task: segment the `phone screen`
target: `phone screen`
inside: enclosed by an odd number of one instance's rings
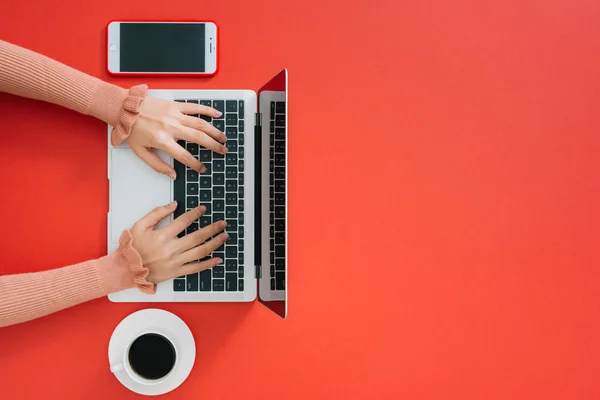
[[[205,72],[205,24],[201,23],[120,23],[120,66],[121,72],[168,72],[191,73]]]

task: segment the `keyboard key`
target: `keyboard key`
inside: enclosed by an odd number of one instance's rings
[[[285,153],[286,148],[285,147],[285,141],[284,141],[279,140],[275,141],[275,146],[274,146],[276,154],[277,153]]]
[[[188,169],[186,172],[186,177],[188,182],[197,182],[199,177],[198,172],[194,170]]]
[[[209,216],[201,216],[199,222],[199,227],[202,228],[203,228],[211,224],[212,222],[211,217]]]
[[[215,160],[213,164],[214,164],[214,172],[224,172],[225,168],[225,164],[224,160]]]
[[[270,185],[273,186],[274,184],[274,182],[275,178],[273,173],[271,173],[270,176]]]
[[[223,113],[225,112],[224,100],[214,100],[213,103],[213,108]]]
[[[278,127],[285,127],[285,115],[278,115],[276,116],[275,125]]]
[[[237,220],[227,220],[228,227],[228,230],[235,231],[237,229],[238,225],[238,224]]]
[[[275,166],[285,166],[285,154],[283,154],[277,153],[279,154],[275,154]]]
[[[285,233],[283,232],[277,232],[275,235],[275,242],[278,244],[285,244]]]
[[[204,205],[206,208],[206,212],[205,210],[204,215],[208,216],[211,215],[211,211],[212,205],[211,203],[206,203],[201,205]]]
[[[244,211],[244,203],[243,199],[240,199],[238,205],[239,211],[242,212]]]
[[[210,100],[201,100],[200,99],[199,104],[209,107],[212,107],[212,101]],[[279,114],[279,111],[278,112]]]
[[[212,269],[213,273],[213,278],[223,278],[225,273],[224,271],[224,267],[221,265],[219,266],[217,266]]]
[[[276,290],[285,290],[285,272],[282,272],[278,271],[277,270],[275,279],[276,283]]]
[[[238,282],[238,291],[243,292],[244,290],[244,281],[243,279],[239,279]],[[243,278],[243,274],[242,275],[241,273],[240,278]]]
[[[225,246],[225,254],[226,258],[236,258],[237,256],[237,246]]]
[[[271,120],[270,123],[270,133],[274,133],[275,128],[275,124],[273,120]]]
[[[225,130],[225,134],[228,139],[228,141],[233,139],[234,140],[238,138],[238,128],[234,126],[227,126]],[[228,147],[228,142],[226,144]]]
[[[210,175],[212,172],[212,164],[210,163],[204,163],[204,165],[206,169],[205,173],[203,174]]]
[[[186,228],[186,234],[190,234],[198,230],[199,228],[199,227],[198,223],[192,223],[191,225]]]
[[[199,148],[198,144],[194,143],[187,143],[186,146],[186,148],[192,155],[197,156],[199,152]]]
[[[214,213],[213,216],[213,222],[215,222],[225,220],[225,214],[223,213]]]
[[[229,179],[235,179],[237,176],[237,169],[234,167],[227,167],[226,170],[226,177]]]
[[[185,279],[176,279],[172,282],[174,283],[173,288],[174,291],[180,292],[185,291],[186,286],[186,282]]]
[[[285,114],[285,102],[276,102],[276,105],[275,110],[277,114]]]
[[[239,268],[243,268],[242,267],[244,263],[244,254],[243,252],[239,252],[238,255],[238,260]]]
[[[273,134],[271,134],[270,137],[270,145],[271,147],[274,146],[275,142],[275,139]]]
[[[237,101],[233,100],[227,100],[226,103],[226,111],[227,113],[231,112],[233,113],[237,113],[238,109],[238,105]]]
[[[214,176],[214,185],[217,186],[224,186],[225,184],[225,174],[223,173],[216,173],[212,176]]]
[[[272,185],[269,189],[270,197],[271,198],[273,198],[275,193],[274,188]]]
[[[189,196],[197,196],[198,194],[198,184],[196,183],[188,183],[187,186],[186,194]]]
[[[278,140],[285,140],[285,128],[276,128],[275,131],[275,139]]]
[[[281,245],[277,245],[279,246],[275,246],[275,255],[277,258],[281,258],[285,257],[285,246]]]
[[[274,201],[272,200],[270,200],[270,211],[273,212],[274,212]]]
[[[225,209],[225,204],[224,200],[216,200],[213,202],[214,210],[215,211],[223,212]]]
[[[279,206],[275,208],[275,217],[280,219],[285,218],[285,207]]]
[[[213,282],[213,291],[217,292],[221,292],[224,291],[224,280],[222,279],[214,279]]]
[[[243,225],[244,223],[244,215],[242,212],[240,215],[239,213],[238,219],[239,223]]]
[[[270,277],[273,278],[275,277],[275,269],[274,265],[270,265]]]
[[[236,165],[238,161],[237,156],[236,154],[228,153],[226,155],[226,165]]]
[[[237,271],[238,267],[237,264],[237,260],[233,259],[227,259],[225,262],[225,270],[228,271]]]
[[[238,193],[241,199],[242,198],[244,197],[244,186],[240,186],[238,192]]]
[[[238,234],[240,238],[244,238],[244,230],[242,226],[240,226],[238,230]]]
[[[226,182],[225,188],[226,192],[236,192],[238,188],[237,181],[237,179],[227,179]]]
[[[244,248],[244,240],[242,239],[240,239],[238,245],[239,248],[242,249]]]
[[[274,120],[275,116],[275,103],[276,102],[272,101],[270,103],[270,119],[273,120]]]
[[[243,160],[240,160],[239,163],[239,170],[240,172],[244,172],[244,164]]]
[[[283,193],[276,193],[274,198],[275,200],[275,204],[278,205],[285,205],[285,194]]]
[[[203,175],[204,176],[200,177],[200,181],[199,185],[202,189],[211,188],[211,178],[212,177]]]
[[[201,202],[206,203],[210,202],[211,200],[211,191],[209,190],[200,190],[200,192],[199,197]]]
[[[283,258],[278,258],[277,260],[276,258],[275,269],[278,270],[285,270],[285,259]]]
[[[240,278],[244,278],[244,268],[240,265],[239,269],[238,270],[238,277]]]
[[[271,212],[270,214],[270,218],[269,220],[271,225],[273,225],[275,220],[274,216],[274,212]]]
[[[274,264],[275,259],[274,252],[271,252],[270,255],[270,264]]]
[[[241,100],[237,103],[239,103],[238,110],[241,119],[242,117],[243,119],[244,111],[244,102],[245,101]]]
[[[245,131],[244,120],[239,120],[238,125],[239,132],[243,132]],[[244,116],[242,115],[244,114],[240,114],[240,117]]]
[[[278,231],[285,231],[285,220],[279,220],[275,221],[275,230]]]
[[[240,147],[238,151],[238,154],[239,158],[243,159],[245,154],[244,149],[244,147]]]
[[[225,188],[221,186],[217,186],[213,187],[213,197],[216,199],[222,199],[224,198]]]
[[[198,207],[198,198],[196,197],[187,197],[186,200],[186,206],[189,210],[190,209]]]
[[[226,126],[232,126],[237,127],[238,123],[237,113],[227,113],[225,118]]]
[[[240,133],[238,138],[238,142],[241,148],[242,147],[243,149],[244,143],[244,134],[242,133]]]
[[[213,257],[216,258],[221,258],[222,260],[225,259],[225,255],[223,251],[224,246],[222,246],[214,252],[213,253]],[[222,267],[223,267],[223,263],[222,263],[218,265]],[[217,268],[216,266],[215,268]]]
[[[227,208],[226,206],[226,218],[227,220],[236,218],[237,216],[237,207],[232,207],[228,206]]]
[[[274,226],[270,226],[270,238],[274,238],[275,233],[275,229]]]
[[[285,167],[275,167],[275,172],[274,170],[275,178],[278,179],[285,179]]]
[[[186,291],[190,292],[191,291],[198,291],[199,285],[199,275],[200,274],[196,273],[195,274],[191,274],[186,276]]]
[[[274,252],[275,246],[275,241],[274,239],[270,239],[270,251],[273,252]]]
[[[175,102],[186,103],[186,100],[181,99],[178,99],[174,100]]]
[[[226,286],[226,291],[237,291],[237,274],[235,273],[226,273],[226,282],[225,280]]]
[[[278,193],[284,193],[285,191],[285,180],[275,180],[275,186],[274,184],[275,192]]]
[[[212,153],[210,150],[206,149],[201,149],[200,151],[200,155],[199,160],[204,163],[205,162],[210,162],[212,159],[211,155]]]
[[[229,236],[226,242],[226,244],[231,245],[236,245],[237,243],[237,232],[235,231],[231,231],[228,229],[225,230],[228,232]]]
[[[220,131],[223,132],[225,128],[225,125],[224,120],[215,120],[217,119],[213,120],[213,126]]]
[[[270,288],[273,292],[275,289],[275,278],[271,278],[270,281]]]
[[[237,140],[229,140],[226,142],[226,146],[230,152],[238,152],[238,147]]]
[[[269,153],[270,155],[270,159],[273,159],[274,158],[275,150],[274,152],[274,147],[270,147]]]
[[[211,270],[209,269],[200,272],[200,282],[199,289],[204,292],[207,291],[211,291]]]

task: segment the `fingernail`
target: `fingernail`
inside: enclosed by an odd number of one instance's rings
[[[175,180],[176,178],[176,173],[171,171],[172,172],[168,172],[167,174],[171,179]]]
[[[198,209],[202,212],[206,211],[206,206],[199,206]]]
[[[177,203],[177,201],[172,201],[174,202],[169,203],[166,207],[170,209],[176,207]]]
[[[228,151],[228,148],[224,146],[222,146],[222,151],[225,155]]]
[[[201,166],[200,171],[200,173],[202,173],[206,172],[206,168],[203,164],[203,166]]]
[[[225,241],[229,238],[229,235],[226,233],[225,233],[221,235],[222,240]]]
[[[228,225],[226,221],[221,221],[221,224],[220,225],[224,228],[228,226],[226,225]]]
[[[215,259],[217,264],[222,264],[223,262],[224,261],[220,258],[217,258]]]
[[[225,142],[227,141],[227,138],[223,133],[222,137],[222,141]]]
[[[215,111],[215,115],[218,117],[222,116],[222,112],[219,111]]]

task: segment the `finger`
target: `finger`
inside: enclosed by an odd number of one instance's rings
[[[183,231],[195,221],[196,221],[203,215],[206,210],[206,206],[199,206],[183,214],[178,217],[168,225],[162,228],[170,237],[174,237]]]
[[[154,170],[160,173],[162,173],[168,176],[172,179],[176,179],[176,174],[173,168],[160,159],[153,151],[147,148],[143,147],[141,148],[134,148],[132,149],[137,156]]]
[[[179,130],[177,134],[178,138],[191,142],[197,143],[202,146],[215,152],[222,154],[226,154],[228,150],[225,146],[215,140],[211,137],[205,133],[189,127],[182,125]]]
[[[196,262],[192,262],[185,264],[178,268],[174,270],[173,278],[180,276],[192,274],[208,269],[212,268],[224,262],[221,258],[211,258],[204,261]]]
[[[229,235],[226,233],[221,233],[220,235],[205,243],[199,246],[197,246],[180,254],[178,261],[183,264],[191,262],[195,260],[201,259],[207,256],[225,243]]]
[[[200,118],[185,115],[181,119],[181,124],[188,127],[207,134],[219,142],[224,143],[227,139],[225,134],[211,124]]]
[[[141,227],[146,230],[152,229],[163,219],[175,211],[177,204],[176,200],[167,205],[161,206],[155,208],[139,220],[137,223]]]
[[[178,108],[182,113],[187,114],[199,114],[213,117],[218,118],[222,116],[222,113],[215,109],[211,107],[193,103],[181,103],[177,103]]]
[[[227,224],[225,221],[218,221],[203,228],[185,236],[178,240],[178,248],[182,251],[188,250],[199,245],[203,243],[208,239],[220,233],[226,228]]]
[[[202,173],[206,171],[206,169],[202,163],[190,153],[173,140],[167,140],[161,145],[160,149],[164,151],[183,164],[193,169]]]

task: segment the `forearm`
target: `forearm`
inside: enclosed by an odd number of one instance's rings
[[[129,94],[128,90],[102,81],[47,57],[4,41],[0,41],[0,91],[24,97],[50,102],[100,119],[114,127],[119,121],[125,100]]]
[[[42,272],[14,275],[0,276],[0,327],[23,322],[47,315],[108,294],[136,286],[147,293],[155,292],[155,286],[145,280],[148,270],[142,266],[141,258],[132,245],[131,235],[126,230],[121,238],[121,245],[117,251],[99,259],[57,269]]]

